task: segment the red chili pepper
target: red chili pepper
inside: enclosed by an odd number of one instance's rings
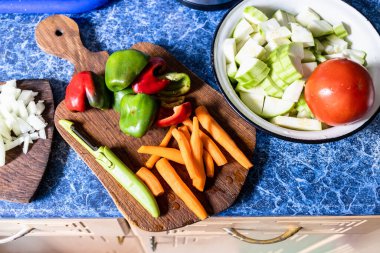
[[[158,57],[151,57],[148,64],[140,74],[132,86],[135,93],[155,94],[164,89],[171,81],[165,78],[160,78],[156,76],[163,72],[166,67],[166,62],[162,58]]]
[[[192,111],[192,107],[190,102],[186,102],[182,104],[173,108],[174,113],[170,116],[163,118],[159,119],[155,124],[159,127],[165,127],[178,124],[183,122],[184,121],[190,116]],[[167,114],[168,113],[164,112],[168,110],[165,108],[161,108],[160,111],[160,116]]]

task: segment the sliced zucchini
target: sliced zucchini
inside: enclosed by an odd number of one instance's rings
[[[302,63],[311,62],[317,61],[316,60],[316,58],[312,51],[308,49],[305,49],[304,52],[304,58],[302,59]]]
[[[302,11],[296,16],[296,20],[297,22],[305,27],[309,27],[308,26],[311,22],[312,21],[317,20],[321,20],[321,19],[320,15],[310,8],[308,8]]]
[[[258,33],[255,33],[252,35],[251,36],[252,39],[258,43],[256,44],[258,44],[262,46],[266,43],[265,35],[264,37],[260,32],[256,32]]]
[[[315,37],[320,37],[332,34],[333,33],[334,33],[333,27],[326,21],[324,20],[312,20],[307,27],[313,35]]]
[[[254,30],[250,23],[246,20],[243,17],[238,23],[235,28],[232,36],[234,38],[238,41],[242,40],[248,35],[255,31]]]
[[[344,38],[348,36],[348,32],[343,23],[339,23],[339,24],[333,26],[333,30],[336,36],[338,36],[338,37],[343,39]]]
[[[282,97],[283,100],[286,100],[297,103],[302,93],[305,83],[305,82],[301,80],[297,80],[291,84],[286,88]]]
[[[270,120],[271,123],[287,128],[298,130],[311,131],[317,131],[322,130],[322,126],[321,122],[315,119],[299,118],[290,117],[284,116],[278,116]]]
[[[291,39],[293,42],[299,42],[303,43],[303,46],[306,47],[310,47],[314,46],[314,39],[312,33],[307,29],[298,24],[294,23],[291,23],[291,28],[292,32]]]
[[[265,79],[268,74],[270,70],[268,66],[262,61],[258,59],[254,58],[252,58],[244,61],[240,66],[237,73],[236,72],[235,79],[239,82],[238,86],[241,85],[248,89],[258,85],[261,81]]]
[[[223,52],[226,58],[227,63],[230,63],[235,61],[236,49],[236,39],[234,38],[227,38],[229,39],[225,39],[223,43]]]
[[[309,62],[307,63],[302,63],[303,77],[305,78],[309,78],[309,77],[317,67],[318,66],[317,62]]]
[[[296,21],[295,16],[287,12],[282,10],[279,10],[274,13],[273,18],[274,18],[278,21],[281,26],[289,26],[289,23],[295,23]]]
[[[292,102],[277,98],[271,97],[267,96],[269,97],[265,97],[264,105],[263,108],[262,113],[262,117],[267,118],[271,118],[288,113],[289,112],[290,112],[294,105],[294,103]]]
[[[271,78],[270,76],[266,76],[268,77],[266,78],[262,81],[258,87],[262,87],[266,93],[270,96],[274,97],[281,98],[284,92],[283,91],[280,87],[277,86]]]
[[[263,95],[252,93],[241,92],[240,94],[240,98],[245,105],[252,111],[258,115],[261,116],[264,104],[265,96]]]
[[[283,26],[282,27],[266,32],[265,37],[267,41],[271,41],[277,39],[286,39],[290,38],[292,34],[290,30],[287,27]]]
[[[256,8],[252,6],[249,6],[244,9],[243,14],[244,18],[251,23],[256,25],[260,23],[264,22],[268,20],[268,18],[263,12]]]
[[[265,35],[268,32],[280,28],[280,25],[276,19],[273,18],[268,20],[264,22],[263,22],[258,25],[259,29],[260,32]]]
[[[256,41],[250,38],[239,51],[236,56],[235,59],[235,60],[238,64],[242,64],[246,59],[253,58],[260,58],[265,55],[266,51],[263,47],[258,44],[257,43]]]

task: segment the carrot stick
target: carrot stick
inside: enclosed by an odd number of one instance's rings
[[[166,147],[168,145],[172,135],[172,130],[177,126],[171,126],[170,128],[161,142],[159,146],[164,147]],[[160,157],[156,155],[152,155],[145,164],[147,168],[151,169],[152,168],[153,168],[155,164],[160,158]]]
[[[197,117],[193,117],[193,130],[191,136],[190,143],[193,155],[195,160],[197,164],[197,169],[199,172],[200,176],[199,178],[195,178],[194,182],[194,186],[198,189],[203,189],[200,191],[203,191],[205,186],[206,181],[206,177],[204,169],[203,158],[203,144],[200,138],[199,131],[199,123]]]
[[[186,138],[190,141],[191,136],[189,131],[187,127],[188,126],[182,126],[178,128],[180,130],[185,134]]]
[[[164,192],[164,190],[161,184],[155,175],[148,169],[144,167],[141,167],[136,173],[136,174],[148,187],[152,192],[154,196],[158,196],[163,194]]]
[[[197,164],[194,158],[191,148],[190,144],[185,135],[183,132],[175,128],[172,132],[173,137],[175,138],[178,144],[179,148],[187,170],[191,179],[192,179],[194,187],[196,187],[199,191],[204,190],[201,188],[197,188],[196,184],[195,186],[194,184],[194,180],[201,177],[199,170],[197,168]]]
[[[171,165],[167,159],[163,158],[156,163],[156,167],[158,171],[174,192],[185,204],[199,219],[203,220],[207,218],[207,214],[203,206],[179,176],[175,170]]]
[[[218,123],[214,119],[208,112],[204,106],[200,106],[196,108],[195,113],[199,120],[203,128],[207,130],[210,134],[227,152],[231,154],[231,156],[245,168],[248,169],[252,167],[253,165],[240,149],[238,147],[232,139]]]
[[[218,166],[222,166],[226,164],[227,163],[227,159],[226,158],[222,152],[213,140],[206,134],[201,130],[199,130],[200,136],[201,139],[205,150],[207,150],[210,154],[215,162]],[[192,131],[192,124],[191,120],[188,119],[183,122],[184,126],[185,125],[190,129],[188,130]]]
[[[162,147],[156,146],[141,146],[138,150],[137,152],[140,153],[154,155],[161,157],[167,158],[167,159],[175,162],[181,164],[185,164],[182,157],[180,150],[173,148]]]
[[[207,178],[208,177],[213,177],[214,175],[214,162],[211,155],[210,154],[207,150],[204,150],[203,153],[203,159],[206,169]]]

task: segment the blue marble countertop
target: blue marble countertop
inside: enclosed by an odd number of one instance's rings
[[[255,168],[251,171],[240,196],[234,205],[219,215],[224,216],[282,216],[305,215],[380,215],[380,115],[362,131],[348,138],[337,142],[318,145],[309,145],[292,143],[272,137],[257,130],[257,145],[254,157]],[[146,41],[158,44],[164,47],[189,68],[208,83],[217,89],[211,66],[210,51],[214,30],[226,11],[205,12],[190,9],[173,0],[113,0],[105,7],[89,13],[70,16],[78,22],[84,44],[92,51],[108,50],[110,52],[127,48],[137,42]],[[0,201],[0,218],[106,217],[122,217],[104,188],[90,170],[56,132],[53,143],[51,157],[41,184],[32,203],[28,204],[20,204]],[[68,62],[46,54],[38,48],[34,39],[34,30],[37,23],[48,15],[5,15],[0,15],[0,75],[2,80],[15,79],[45,78],[50,79],[56,104],[63,99],[65,88],[73,72],[73,67]],[[380,32],[380,0],[346,0],[368,18]]]

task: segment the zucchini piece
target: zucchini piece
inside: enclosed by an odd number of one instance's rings
[[[310,21],[320,20],[322,20],[321,19],[320,15],[310,8],[308,8],[302,11],[296,16],[296,20],[297,22],[305,27],[309,27],[307,26],[312,22]]]
[[[268,74],[270,70],[268,66],[262,61],[258,59],[254,58],[252,58],[244,61],[240,66],[235,76],[235,79],[239,82],[238,85],[243,86],[248,89],[258,85],[261,81],[265,79]]]
[[[289,84],[285,82],[273,71],[271,71],[269,75],[275,84],[282,89],[286,89],[289,85]]]
[[[297,103],[302,93],[305,83],[305,81],[301,80],[296,80],[296,81],[289,85],[284,92],[283,96],[282,97],[283,100],[286,100]]]
[[[293,42],[299,42],[303,43],[303,46],[306,47],[310,47],[314,46],[314,39],[312,33],[308,30],[300,25],[295,23],[291,23],[291,28],[292,32],[291,39]]]
[[[281,10],[278,10],[274,13],[273,18],[274,18],[278,21],[281,26],[289,26],[289,23],[295,23],[296,21],[295,16],[285,11]]]
[[[280,25],[276,19],[273,18],[268,20],[264,22],[263,22],[258,25],[259,29],[259,30],[262,34],[266,35],[267,32],[280,28]]]
[[[277,39],[286,39],[290,38],[292,34],[290,30],[287,27],[283,26],[282,27],[266,32],[265,37],[267,41],[271,41]]]
[[[315,50],[316,52],[321,53],[325,50],[323,49],[325,49],[323,45],[319,39],[314,38]]]
[[[227,64],[226,71],[229,78],[231,82],[232,83],[236,83],[237,81],[235,80],[235,76],[237,72],[237,66],[235,62],[230,62],[232,63]]]
[[[334,33],[333,27],[326,21],[324,20],[314,20],[310,22],[310,23],[307,27],[314,37],[320,37],[332,34]]]
[[[245,8],[243,12],[243,17],[249,22],[256,25],[260,23],[264,22],[268,20],[268,18],[263,12],[256,8],[252,6],[249,6]]]
[[[262,87],[266,93],[270,96],[278,98],[281,98],[283,94],[283,90],[274,83],[270,76],[266,76],[268,77],[266,78],[262,81],[258,87]]]
[[[267,118],[272,118],[281,115],[283,115],[291,111],[295,103],[281,99],[268,96],[265,99],[263,108],[262,113],[262,117]]]
[[[264,104],[265,98],[265,96],[260,94],[250,93],[242,92],[238,95],[240,95],[240,98],[245,105],[252,111],[258,115],[261,116]]]
[[[236,47],[236,52],[239,52],[240,50],[249,39],[251,38],[250,35],[247,34],[246,37],[245,37],[242,39],[238,41],[237,40]],[[235,55],[236,57],[236,54]]]
[[[312,73],[317,67],[318,66],[317,62],[310,62],[306,63],[302,63],[302,67],[303,75],[304,78],[309,78]]]
[[[299,118],[283,116],[278,116],[270,120],[271,123],[287,128],[298,130],[311,131],[318,131],[322,130],[322,126],[321,122],[315,119]]]
[[[311,111],[307,104],[303,93],[302,92],[301,96],[296,104],[296,105],[295,109],[300,113],[307,116],[307,118],[314,118],[314,116]]]
[[[225,39],[225,40],[223,43],[223,52],[225,56],[227,64],[235,61],[236,49],[236,39],[234,38],[227,38],[229,39]]]
[[[250,36],[253,40],[257,42],[257,44],[260,44],[258,45],[263,46],[266,42],[265,36],[264,36],[259,32],[257,32]]]
[[[240,90],[236,89],[236,93],[237,92],[252,93],[256,95],[268,96],[266,95],[268,95],[265,91],[261,86],[257,86],[249,89],[242,89]],[[241,86],[240,88],[242,88]]]
[[[348,32],[343,23],[342,22],[338,24],[333,26],[333,30],[336,36],[342,39],[348,36]]]
[[[257,42],[250,38],[239,51],[236,56],[235,59],[236,62],[241,65],[245,60],[252,58],[261,58],[265,55],[266,51],[263,47],[258,44],[257,43]]]
[[[316,58],[312,51],[308,49],[305,49],[304,52],[304,56],[302,60],[302,63],[312,62],[316,61]]]
[[[255,31],[254,30],[250,23],[248,21],[243,18],[237,23],[237,24],[233,32],[232,37],[236,39],[238,41],[242,40],[248,35]]]
[[[289,39],[285,38],[279,38],[281,39],[276,39],[269,41],[265,47],[264,47],[267,52],[271,52],[275,50],[281,46],[284,45],[288,45],[292,42]],[[271,55],[267,56],[270,57],[270,56]]]
[[[324,50],[326,54],[332,54],[341,53],[348,48],[348,42],[344,41],[346,40],[341,39],[335,35],[331,35],[327,36],[325,41],[322,42],[322,43],[325,48]]]

